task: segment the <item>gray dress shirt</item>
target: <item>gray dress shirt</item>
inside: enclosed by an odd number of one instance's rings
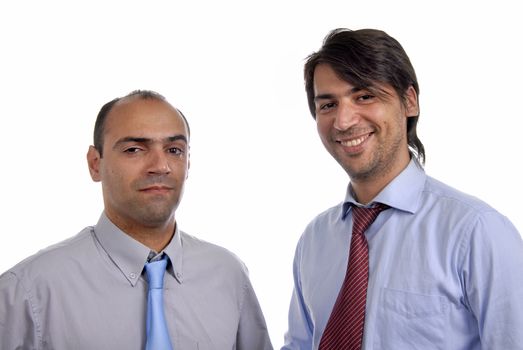
[[[44,250],[26,259],[0,276],[0,350],[23,349],[111,349],[142,350],[145,344],[145,324],[147,293],[147,284],[143,267],[150,253],[149,249],[120,230],[103,214],[95,227],[88,227],[72,238]],[[208,349],[234,349],[243,350],[272,349],[264,318],[244,265],[237,257],[225,249],[198,239],[177,229],[172,240],[163,252],[170,258],[164,282],[165,314],[173,346],[175,350]]]

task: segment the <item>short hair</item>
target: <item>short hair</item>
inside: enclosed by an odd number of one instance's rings
[[[98,114],[96,120],[94,130],[93,138],[94,146],[98,151],[101,158],[103,155],[103,148],[105,127],[105,123],[108,115],[116,103],[124,99],[131,97],[137,96],[142,99],[150,99],[167,102],[164,96],[154,91],[148,90],[135,90],[122,97],[118,97],[110,101],[103,105]],[[182,112],[178,109],[174,107],[178,112],[181,116],[187,128],[188,132],[188,136],[190,137],[190,129],[189,124],[186,118]]]
[[[391,86],[405,104],[405,93],[411,85],[419,97],[419,87],[414,69],[406,53],[398,41],[383,31],[372,29],[351,30],[344,28],[333,29],[326,37],[320,50],[307,57],[304,69],[305,86],[310,112],[316,119],[314,97],[314,71],[317,65],[321,63],[329,65],[341,79],[359,88],[376,88],[376,84],[387,84]],[[425,152],[423,144],[418,138],[416,129],[419,115],[407,117],[407,138],[409,147],[422,165],[425,160]]]

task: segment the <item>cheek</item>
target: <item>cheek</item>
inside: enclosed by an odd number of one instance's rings
[[[406,119],[402,113],[401,109],[392,109],[380,111],[380,113],[376,113],[377,118],[376,119],[376,123],[381,126],[382,129],[387,130],[388,133],[394,133],[398,131],[406,128]]]
[[[129,168],[127,171],[122,171],[115,167],[110,168],[112,169],[108,169],[103,172],[103,176],[102,181],[109,190],[113,192],[121,192],[121,189],[127,186],[131,172]]]
[[[176,168],[174,168],[178,178],[179,178],[182,180],[186,179],[188,175],[189,171],[189,162],[185,162],[182,166],[182,164],[178,164]]]
[[[328,134],[329,134],[330,129],[330,125],[329,121],[325,118],[317,118],[316,121],[317,131],[320,136],[322,139],[326,139]]]
[[[390,127],[393,127],[398,130],[399,133],[404,134],[406,135],[407,123],[407,118],[403,115],[405,114],[398,113],[398,117],[393,121],[389,124],[393,125]]]
[[[106,171],[105,176],[109,181],[117,182],[121,180],[122,178],[122,172],[117,169],[119,168],[112,167],[112,168]]]
[[[168,166],[171,172],[168,176],[168,177],[173,179],[177,181],[182,181],[187,177],[189,170],[190,161],[188,157],[185,157],[181,158],[174,158],[169,160]]]

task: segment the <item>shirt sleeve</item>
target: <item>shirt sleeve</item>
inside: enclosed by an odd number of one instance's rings
[[[294,288],[291,300],[288,318],[288,330],[285,336],[285,341],[282,350],[288,350],[313,349],[313,340],[312,327],[307,307],[304,302],[301,286],[300,268],[301,254],[301,248],[302,240],[300,239],[297,246],[293,266]]]
[[[41,349],[38,339],[38,324],[34,317],[35,306],[32,302],[31,295],[13,272],[7,272],[0,276],[0,349],[6,350],[19,349]]]
[[[463,277],[468,305],[477,320],[482,348],[489,349],[523,349],[523,242],[520,235],[512,224],[506,218],[495,212],[490,212],[480,218],[472,228],[469,244],[465,245],[467,252],[464,259]]]
[[[241,305],[240,317],[237,336],[236,347],[239,350],[271,350],[273,349],[264,317],[259,303],[249,279],[246,275],[246,282],[244,286],[243,297],[243,301]]]

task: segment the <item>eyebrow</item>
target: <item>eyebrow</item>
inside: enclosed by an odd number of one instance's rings
[[[154,142],[155,140],[150,138],[127,136],[129,137],[124,137],[120,139],[114,144],[113,149],[124,143],[136,143],[149,144]],[[178,135],[170,136],[163,139],[162,140],[162,141],[167,142],[174,142],[180,140],[186,143],[187,145],[188,141],[185,135],[180,134]]]

